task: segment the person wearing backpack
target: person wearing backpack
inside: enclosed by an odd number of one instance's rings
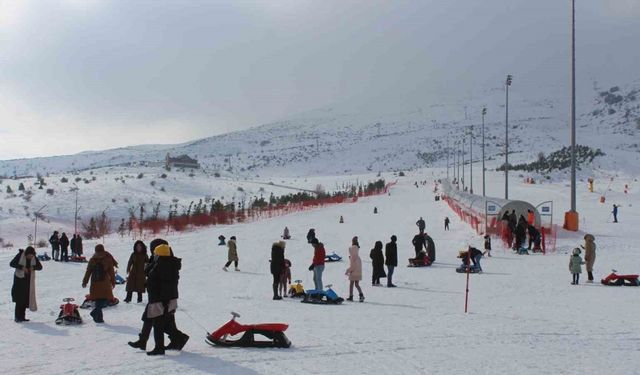
[[[104,323],[102,309],[107,306],[109,300],[113,300],[113,290],[116,284],[115,279],[114,260],[112,256],[106,252],[102,244],[95,245],[95,252],[89,261],[82,284],[84,289],[90,281],[90,296],[95,302],[95,306],[90,314],[95,323]]]

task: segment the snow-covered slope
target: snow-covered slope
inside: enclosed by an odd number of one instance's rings
[[[447,147],[453,151],[455,141],[474,124],[475,157],[479,155],[481,108],[486,105],[489,112],[486,119],[487,156],[494,159],[504,151],[504,88],[496,88],[464,98],[446,99],[418,106],[397,104],[360,106],[344,104],[302,113],[285,120],[241,131],[203,139],[178,145],[134,146],[125,148],[63,156],[31,159],[0,161],[0,175],[17,176],[64,172],[139,162],[160,162],[168,152],[173,155],[186,154],[198,158],[203,166],[212,172],[228,170],[239,176],[274,175],[298,176],[303,175],[356,173],[406,169],[430,165],[444,165]],[[578,142],[604,151],[608,155],[595,165],[608,169],[637,171],[640,106],[640,81],[634,81],[624,86],[604,89],[595,87],[591,94],[579,97]],[[568,144],[568,117],[567,92],[562,86],[542,88],[529,84],[515,82],[510,91],[510,148],[512,162],[531,161],[540,151],[548,153]],[[501,163],[497,161],[489,164],[495,166]]]
[[[561,233],[558,242],[559,250],[556,254],[516,256],[494,241],[493,257],[482,259],[484,274],[470,276],[470,314],[464,315],[465,275],[455,273],[457,251],[469,244],[481,246],[483,240],[455,217],[444,202],[434,202],[430,186],[417,188],[410,184],[415,180],[438,178],[443,172],[428,170],[412,173],[386,196],[367,198],[355,203],[252,223],[212,228],[167,237],[177,256],[183,258],[177,325],[192,337],[182,353],[170,353],[163,358],[151,358],[127,346],[127,341],[137,340],[144,304],[123,304],[104,310],[105,325],[93,324],[86,310],[80,311],[86,323],[81,326],[59,327],[54,322],[62,297],[82,299],[87,290],[80,288],[84,265],[47,262],[37,276],[39,312],[26,314],[32,321],[21,325],[12,322],[13,305],[6,297],[0,303],[0,327],[5,339],[0,340],[1,372],[15,374],[131,373],[248,374],[578,374],[636,374],[639,367],[640,335],[636,327],[638,288],[602,286],[598,284],[571,286],[567,252],[581,242],[582,233]],[[305,305],[296,300],[271,301],[270,248],[286,224],[294,237],[287,245],[286,255],[292,262],[292,277],[302,279],[307,289],[313,285],[308,267],[313,253],[303,236],[313,226],[328,250],[345,256],[352,236],[359,235],[363,265],[363,287],[366,301],[333,306]],[[607,198],[622,205],[619,224],[607,223],[608,206],[598,203],[599,194],[589,194],[581,184],[578,199],[582,230],[594,234],[598,245],[595,275],[598,280],[615,268],[622,273],[638,273],[640,266],[636,245],[640,239],[638,217],[630,210],[639,203],[637,193],[623,194],[617,181]],[[242,313],[241,323],[284,322],[290,324],[287,334],[293,343],[292,349],[271,349],[212,348],[204,342],[205,334],[228,321],[230,310]],[[393,279],[399,288],[371,287],[369,252],[376,240],[387,242],[392,233],[398,236],[399,265]],[[430,268],[406,268],[406,259],[413,254],[411,241],[418,216],[423,216],[437,247],[437,262]],[[534,201],[554,199],[556,218],[568,208],[565,184],[529,185],[512,180],[512,197]],[[241,272],[223,272],[227,251],[214,243],[218,234],[237,235]],[[347,262],[327,264],[323,280],[346,298],[349,285],[344,274]],[[126,264],[134,240],[110,235],[104,242],[122,265]],[[14,273],[6,266],[15,251],[0,251],[0,288],[9,291]],[[502,189],[499,175],[490,174],[488,192],[494,196]],[[450,232],[443,231],[442,221],[447,214],[452,220]],[[96,242],[87,240],[85,248],[89,256]],[[124,286],[116,286],[115,294],[123,300]],[[603,189],[604,177],[596,176],[596,188]],[[338,224],[338,216],[343,215],[346,223]]]

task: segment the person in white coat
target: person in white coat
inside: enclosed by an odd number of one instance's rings
[[[349,255],[350,265],[345,274],[349,277],[349,297],[346,299],[349,301],[353,301],[353,289],[355,285],[359,293],[359,301],[363,302],[365,298],[359,283],[362,279],[362,263],[361,259],[359,255],[359,247],[358,238],[356,235],[352,240],[352,245],[349,249]]]

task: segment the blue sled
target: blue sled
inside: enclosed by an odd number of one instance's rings
[[[327,285],[327,290],[317,290],[313,289],[307,290],[305,295],[301,303],[324,304],[341,304],[344,300],[343,298],[339,297],[331,287],[333,285]]]

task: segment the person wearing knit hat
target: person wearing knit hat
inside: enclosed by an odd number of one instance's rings
[[[152,256],[145,269],[147,276],[148,302],[142,316],[143,325],[137,341],[128,343],[130,347],[146,350],[146,345],[152,329],[154,329],[155,349],[148,355],[163,355],[166,350],[181,350],[190,338],[177,328],[175,320],[175,311],[177,307],[179,270],[181,269],[181,259],[175,257],[167,241],[158,238],[151,241],[149,246]],[[169,334],[170,344],[164,347],[164,333]]]
[[[580,258],[581,251],[579,248],[575,248],[572,253],[569,264],[569,269],[572,274],[573,278],[571,284],[572,285],[579,285],[579,276],[581,272],[581,265],[584,263],[581,257]]]
[[[29,245],[26,250],[20,249],[18,253],[10,263],[10,267],[15,268],[13,285],[11,291],[12,299],[15,304],[15,315],[14,319],[17,323],[29,321],[25,316],[25,312],[28,307],[32,311],[37,311],[36,295],[35,290],[35,271],[42,270],[42,265],[36,256],[35,249]]]

